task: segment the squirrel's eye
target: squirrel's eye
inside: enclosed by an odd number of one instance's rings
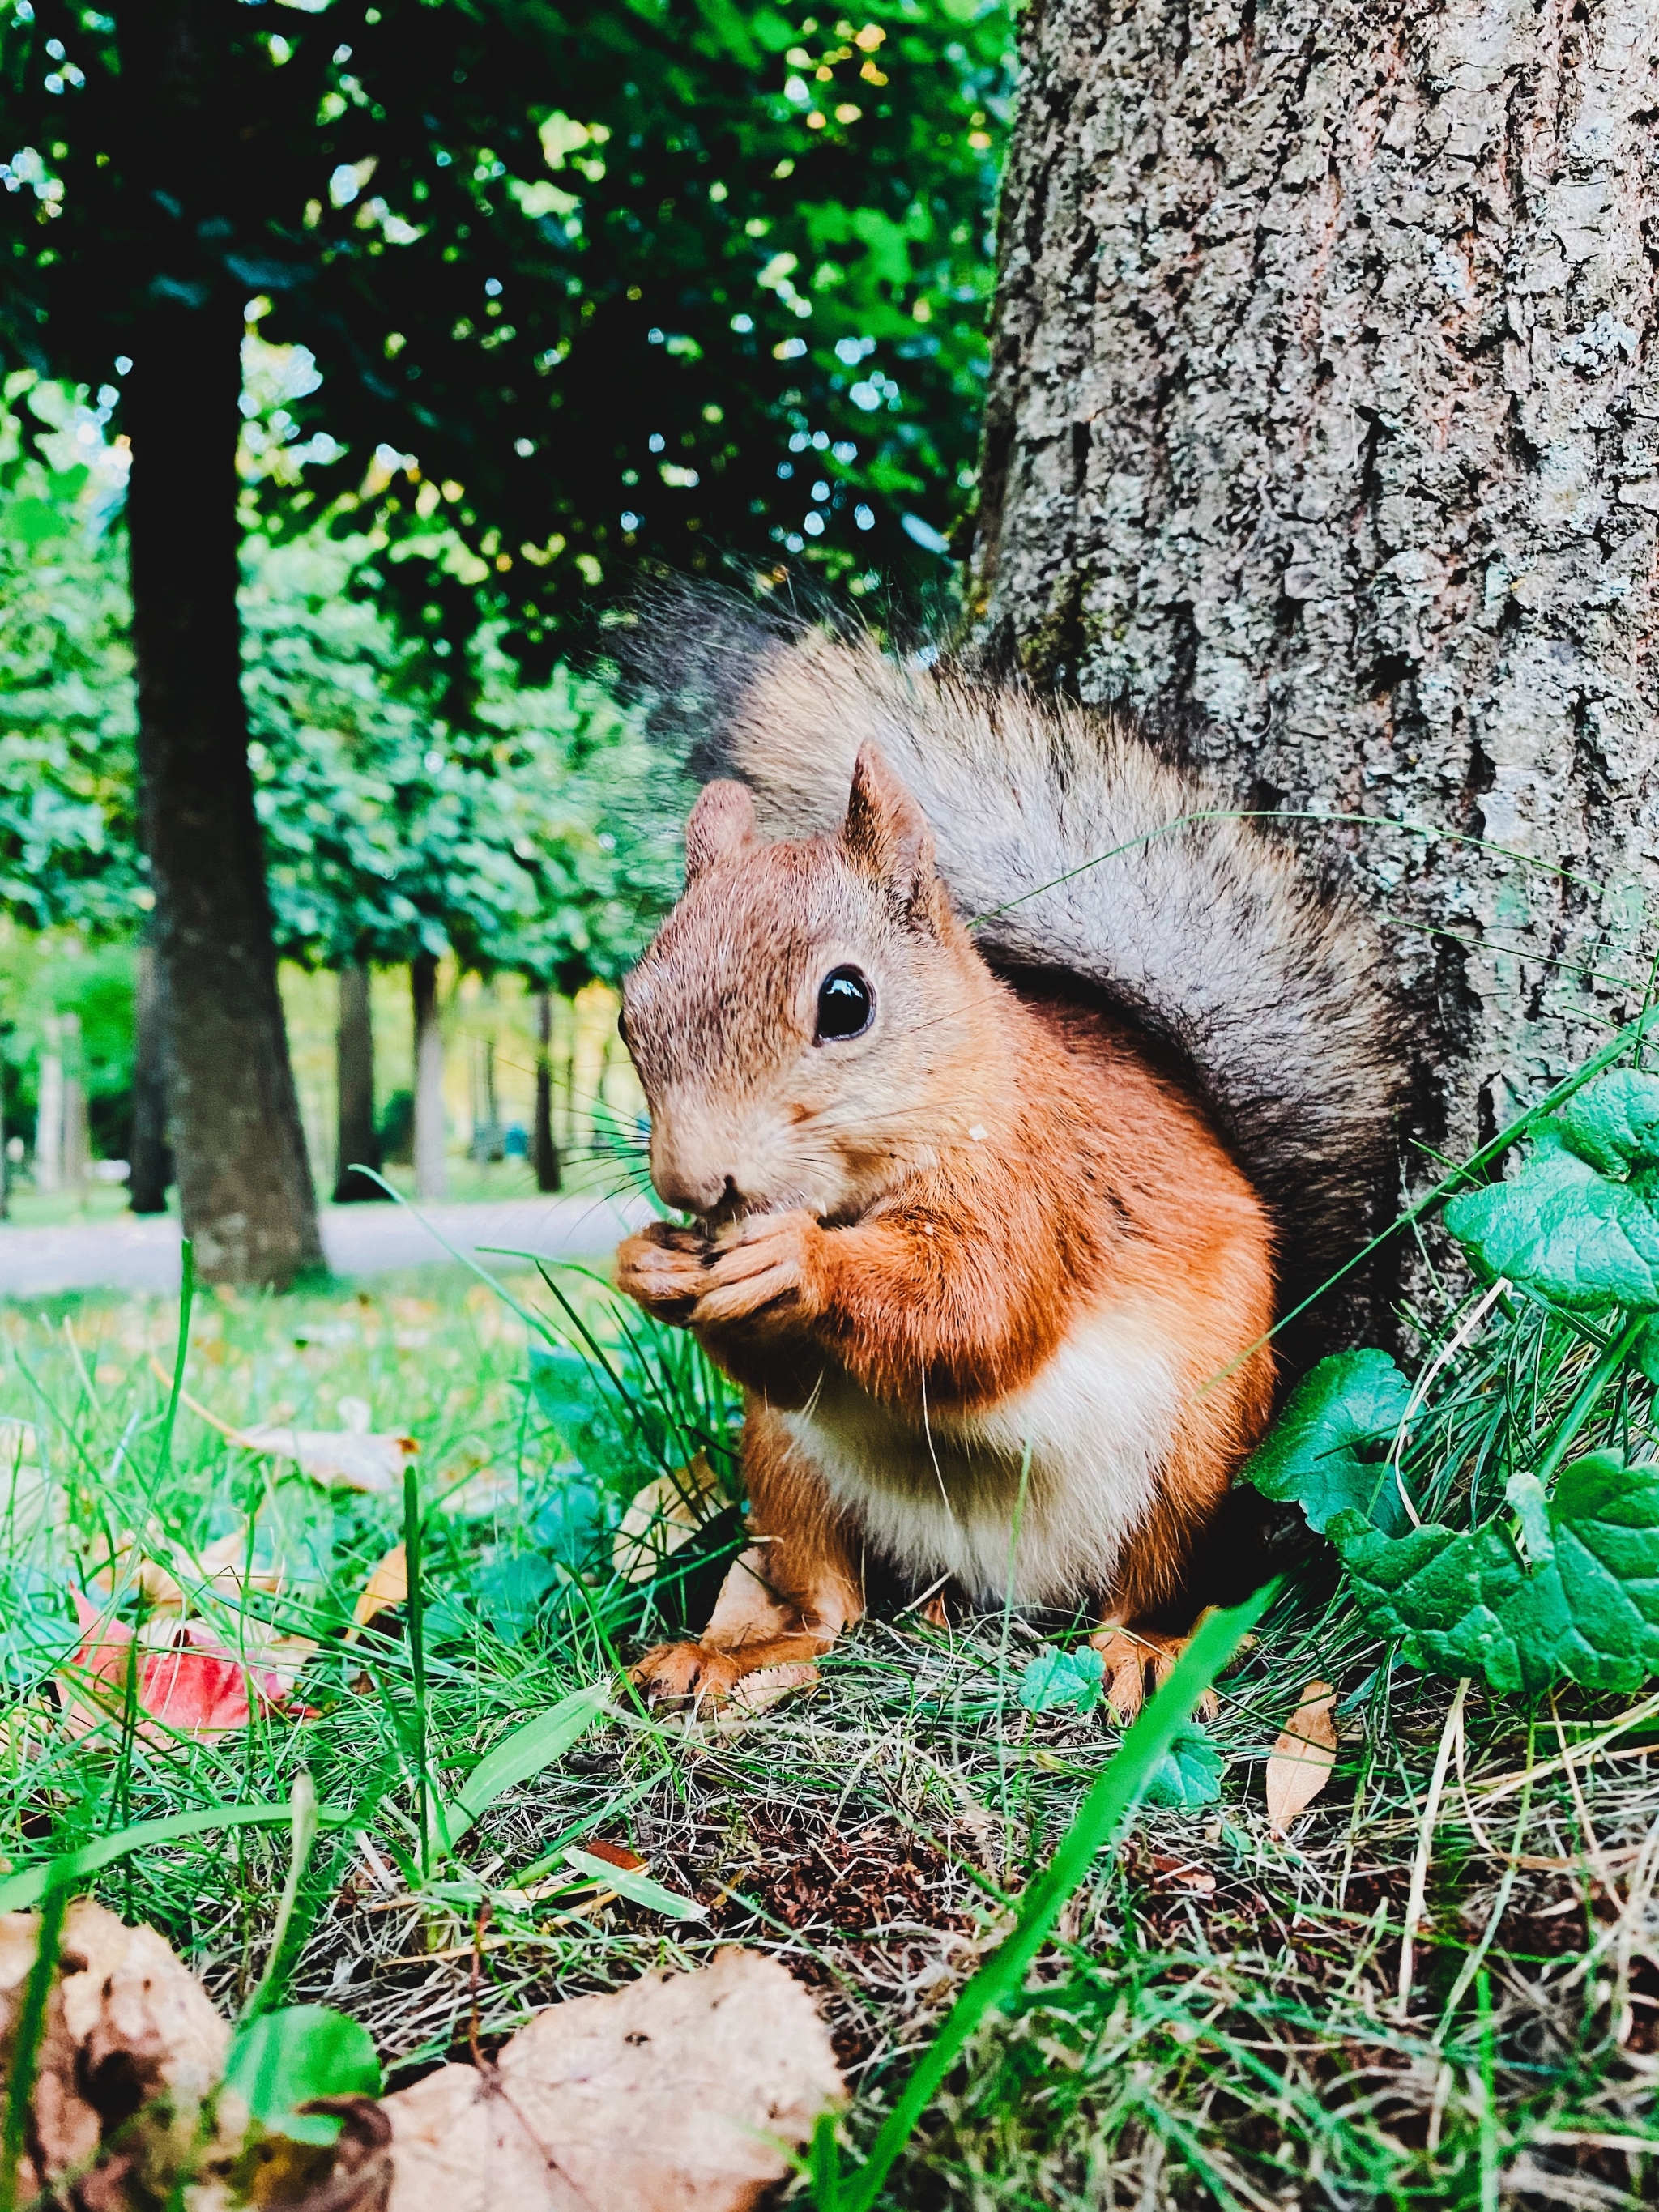
[[[842,966],[831,972],[820,987],[817,999],[816,1042],[846,1039],[860,1035],[869,1027],[874,1012],[874,993],[866,977],[856,966]]]

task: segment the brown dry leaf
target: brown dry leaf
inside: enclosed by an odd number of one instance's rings
[[[419,1450],[417,1442],[410,1436],[351,1431],[307,1431],[273,1423],[228,1431],[232,1441],[249,1449],[295,1463],[301,1473],[321,1484],[365,1492],[391,1492],[401,1488],[404,1467]]]
[[[205,1547],[197,1560],[183,1553],[177,1554],[185,1581],[143,1547],[144,1540],[131,1531],[121,1534],[107,1569],[96,1578],[102,1588],[111,1588],[113,1580],[129,1579],[143,1592],[154,1611],[182,1615],[204,1594],[210,1591],[235,1604],[251,1589],[274,1595],[281,1590],[283,1577],[280,1566],[258,1567],[247,1573],[248,1536],[245,1523]]]
[[[581,1848],[588,1856],[630,1872],[644,1872],[648,1862],[627,1847],[602,1839],[591,1838],[584,1839]]]
[[[637,1492],[622,1519],[612,1541],[613,1570],[622,1580],[632,1583],[643,1582],[659,1571],[666,1560],[721,1510],[726,1500],[706,1455],[699,1452],[687,1466],[660,1476]]]
[[[358,1627],[366,1626],[382,1609],[406,1601],[409,1593],[405,1547],[401,1542],[390,1550],[376,1565],[354,1607],[354,1620]]]
[[[1331,1685],[1316,1680],[1304,1687],[1297,1710],[1277,1741],[1267,1765],[1266,1787],[1270,1829],[1275,1837],[1285,1837],[1291,1823],[1308,1808],[1322,1790],[1334,1766],[1338,1741],[1334,1712],[1335,1692]]]
[[[709,1715],[715,1735],[726,1735],[738,1734],[752,1725],[773,1706],[794,1692],[815,1687],[820,1679],[817,1665],[811,1661],[793,1662],[757,1671],[738,1680],[724,1702]]]
[[[748,2212],[788,2170],[778,2143],[799,2147],[809,2139],[818,2114],[843,2094],[828,2034],[808,1993],[775,1960],[732,1948],[696,1972],[653,1972],[612,1995],[584,1997],[547,2008],[507,2045],[489,2072],[451,2064],[383,2100],[392,2126],[392,2212]]]
[[[131,1928],[90,1899],[70,1905],[60,1939],[58,1974],[49,2001],[37,2076],[29,2150],[19,2166],[19,2200],[27,2201],[50,2185],[66,2181],[61,2199],[82,2212],[109,2212],[135,2203],[167,2201],[190,2166],[229,2154],[235,2145],[199,2134],[202,2104],[222,2073],[231,2032],[195,1978],[151,1928]],[[0,1915],[0,2039],[9,2037],[39,1945],[38,1915]]]

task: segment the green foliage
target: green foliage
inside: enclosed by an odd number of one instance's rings
[[[634,958],[678,887],[678,825],[690,800],[682,778],[600,686],[559,669],[543,690],[523,691],[493,638],[477,641],[480,681],[469,729],[458,732],[441,717],[429,653],[401,639],[386,616],[352,593],[370,544],[314,533],[283,544],[252,535],[245,550],[245,674],[258,810],[265,836],[278,946],[289,957],[330,966],[353,959],[386,964],[449,951],[481,973],[510,969],[568,994],[594,978],[615,981]]]
[[[1625,1068],[1604,1075],[1535,1126],[1519,1167],[1508,1179],[1455,1198],[1445,1222],[1503,1305],[1486,1364],[1459,1373],[1461,1340],[1445,1347],[1419,1395],[1384,1353],[1364,1350],[1323,1361],[1304,1382],[1244,1474],[1267,1496],[1300,1505],[1310,1526],[1332,1538],[1368,1625],[1400,1640],[1412,1664],[1457,1674],[1480,1674],[1493,1690],[1534,1693],[1565,1680],[1591,1690],[1631,1690],[1659,1668],[1659,1466],[1630,1460],[1632,1382],[1655,1368],[1654,1325],[1642,1316],[1659,1304],[1659,1079]],[[1613,1389],[1622,1448],[1608,1444],[1562,1464]],[[1464,1491],[1445,1479],[1468,1455]]]
[[[303,2003],[262,2014],[240,2030],[230,2046],[224,2076],[227,2086],[242,2094],[252,2116],[268,2133],[303,2143],[325,2145],[337,2141],[342,2124],[337,2116],[303,2111],[311,2101],[325,2097],[378,2096],[382,2087],[381,2069],[372,2037],[360,2023],[324,2006]]]
[[[1070,1651],[1051,1647],[1031,1660],[1022,1672],[1018,1692],[1020,1705],[1033,1713],[1072,1709],[1084,1714],[1095,1709],[1103,1692],[1103,1662],[1099,1652],[1087,1644]]]
[[[1568,1310],[1659,1309],[1659,1079],[1626,1068],[1603,1078],[1538,1126],[1520,1171],[1498,1184],[1455,1198],[1446,1209],[1446,1224],[1487,1280],[1504,1275],[1519,1288]]]
[[[1218,1800],[1226,1761],[1205,1729],[1194,1723],[1178,1729],[1146,1784],[1146,1799],[1151,1804],[1191,1812]]]
[[[1268,1498],[1300,1504],[1311,1528],[1323,1534],[1337,1514],[1354,1510],[1392,1533],[1406,1527],[1406,1517],[1385,1455],[1406,1413],[1411,1388],[1391,1358],[1378,1350],[1362,1350],[1323,1359],[1298,1385],[1278,1424],[1249,1464],[1249,1480]]]
[[[1403,1655],[1413,1664],[1454,1674],[1480,1674],[1496,1690],[1539,1692],[1564,1679],[1591,1690],[1631,1691],[1659,1668],[1659,1466],[1626,1467],[1619,1453],[1603,1450],[1563,1468],[1550,1498],[1532,1476],[1518,1473],[1508,1486],[1516,1528],[1493,1522],[1462,1533],[1433,1522],[1390,1538],[1351,1513],[1338,1516],[1331,1529],[1367,1618],[1380,1632],[1401,1637]]]
[[[160,315],[196,319],[210,345],[229,309],[259,294],[270,333],[309,349],[323,381],[294,392],[268,444],[261,495],[274,514],[366,488],[395,552],[377,572],[413,632],[464,640],[483,611],[532,644],[647,567],[798,557],[829,578],[927,580],[971,483],[983,367],[995,150],[1008,96],[1008,11],[991,0],[878,0],[849,22],[821,22],[798,1],[742,11],[720,0],[657,0],[635,9],[472,7],[466,0],[337,0],[325,9],[190,13],[190,73],[175,68],[173,36],[132,0],[98,15],[40,0],[0,38],[0,76],[14,146],[0,212],[5,248],[0,343],[93,388],[137,356]],[[312,456],[304,491],[282,456],[305,443]],[[433,526],[439,515],[465,543],[460,559]]]
[[[119,497],[118,474],[71,459],[83,429],[88,449],[103,456],[98,418],[54,387],[9,379],[6,400],[24,395],[48,452],[40,454],[18,415],[0,407],[0,914],[34,930],[70,926],[94,933],[130,931],[147,896],[136,840],[133,741],[136,725],[122,544],[110,526],[111,504]]]

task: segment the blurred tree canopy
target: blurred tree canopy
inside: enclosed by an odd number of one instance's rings
[[[447,720],[477,733],[456,775],[534,753],[538,725],[488,721],[490,653],[544,679],[575,627],[625,597],[637,571],[742,562],[769,588],[796,562],[854,594],[941,577],[949,529],[971,485],[1007,15],[994,0],[882,0],[849,17],[706,0],[563,7],[542,0],[12,0],[0,27],[0,97],[16,141],[0,173],[0,355],[92,398],[131,447],[127,511],[141,804],[183,1215],[205,1279],[283,1283],[320,1259],[313,1200],[283,1028],[237,607],[245,503],[258,507],[266,539],[334,526],[373,546],[352,578],[438,665]],[[379,727],[356,733],[363,823],[388,794],[459,849],[478,841],[473,795],[393,775]],[[249,320],[290,371],[282,405],[264,410],[252,471],[245,370]],[[541,884],[556,917],[602,863],[595,836],[556,843],[566,880]],[[521,955],[554,970],[580,949],[558,921],[524,916]],[[525,887],[509,871],[490,878],[500,915]],[[313,781],[346,772],[343,745]]]
[[[33,422],[0,407],[0,913],[33,930],[75,925],[96,936],[131,931],[147,897],[136,844],[133,743],[136,724],[123,551],[110,542],[111,484],[106,472],[95,483],[76,434],[88,413],[56,386],[36,390]]]
[[[300,485],[274,455],[264,501],[290,519],[366,483],[392,546],[371,580],[395,599],[410,631],[459,645],[481,615],[544,655],[562,623],[627,585],[638,564],[794,560],[853,588],[932,580],[972,479],[990,270],[994,149],[1007,96],[1008,10],[995,0],[878,0],[845,17],[787,4],[737,9],[727,0],[641,0],[605,9],[534,0],[391,0],[225,9],[193,50],[196,106],[221,122],[193,148],[158,144],[167,100],[149,101],[151,10],[109,0],[109,11],[21,0],[0,30],[0,82],[17,148],[0,175],[0,343],[19,361],[103,388],[115,402],[158,305],[209,314],[214,295],[255,295],[269,334],[307,347],[323,377],[279,428],[313,462]]]

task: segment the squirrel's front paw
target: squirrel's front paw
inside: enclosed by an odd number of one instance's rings
[[[690,1316],[694,1327],[726,1326],[767,1312],[791,1320],[807,1318],[820,1310],[824,1231],[809,1212],[797,1211],[750,1218],[733,1242],[722,1247],[702,1269],[702,1291]]]
[[[659,1319],[685,1322],[709,1280],[706,1262],[714,1248],[696,1231],[658,1221],[641,1232],[630,1236],[618,1247],[615,1264],[616,1286]]]
[[[787,1668],[792,1677],[779,1686],[805,1687],[816,1680],[816,1667],[797,1649],[800,1639],[782,1639],[728,1650],[702,1643],[684,1643],[656,1646],[629,1670],[629,1678],[651,1705],[723,1705],[740,1682],[760,1674],[781,1675]]]

